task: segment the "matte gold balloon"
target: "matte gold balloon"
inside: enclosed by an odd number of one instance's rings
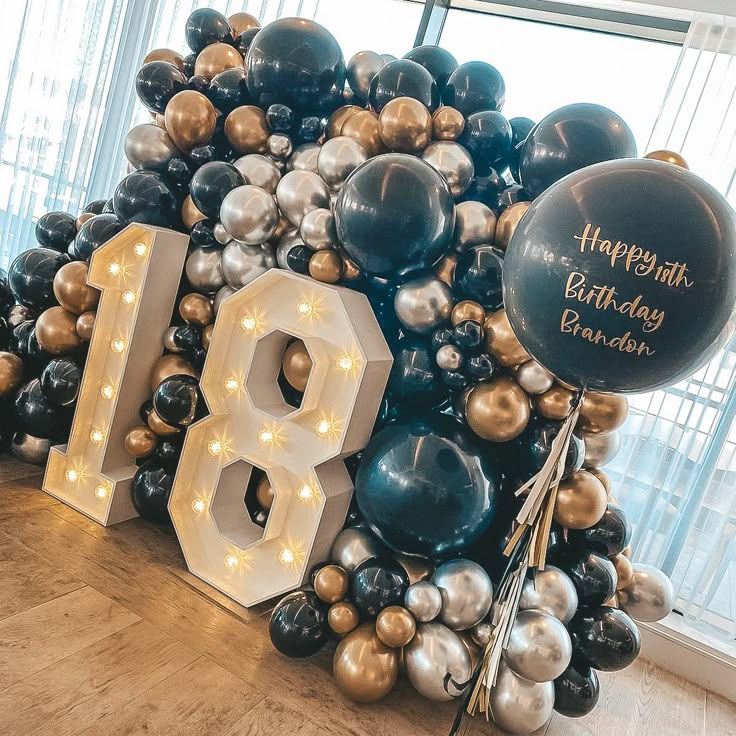
[[[187,229],[191,230],[194,225],[199,221],[206,219],[206,217],[195,205],[190,195],[187,195],[182,205],[181,211],[181,215],[183,223]]]
[[[335,283],[340,280],[343,274],[343,260],[339,254],[333,250],[327,249],[313,253],[309,261],[309,273],[311,277],[318,281],[325,283]]]
[[[509,367],[530,361],[531,357],[522,346],[514,333],[505,311],[501,309],[489,316],[485,322],[486,342],[489,351],[502,366]]]
[[[343,279],[347,281],[353,281],[357,279],[362,275],[360,269],[354,262],[347,258],[343,258]]]
[[[86,342],[90,341],[92,336],[96,315],[95,311],[87,311],[78,316],[76,323],[76,329],[77,333],[82,340]]]
[[[214,328],[214,324],[210,324],[205,327],[202,334],[202,342],[204,350],[208,350],[211,342],[211,339]]]
[[[22,382],[24,373],[24,367],[22,359],[13,353],[0,351],[0,397],[14,393],[17,388],[19,388]]]
[[[511,205],[502,213],[498,219],[496,228],[494,244],[498,247],[505,251],[518,224],[530,206],[531,202],[518,202]]]
[[[496,442],[504,442],[515,438],[524,430],[530,418],[530,403],[527,393],[509,376],[498,376],[490,381],[478,385],[471,390],[467,398],[465,410],[468,424],[475,433],[484,439]]]
[[[537,411],[543,416],[548,419],[561,420],[565,419],[571,411],[571,405],[574,394],[573,392],[555,383],[548,391],[535,397],[535,406]]]
[[[677,152],[661,149],[645,154],[644,158],[668,162],[686,169],[690,169],[685,159]]]
[[[234,109],[225,119],[224,132],[229,143],[238,154],[263,153],[267,152],[267,141],[271,133],[267,123],[265,113],[261,108],[250,105],[246,105]]]
[[[609,501],[610,503],[611,482],[608,476],[602,470],[598,468],[590,469],[589,468],[588,472],[595,476],[603,485],[609,495]]]
[[[373,623],[364,623],[341,640],[335,653],[333,664],[333,673],[338,686],[345,696],[354,702],[363,703],[375,702],[386,696],[392,689],[398,676],[400,655],[399,650],[388,647],[378,638]]]
[[[451,323],[455,326],[464,321],[471,320],[482,323],[485,321],[485,311],[483,307],[475,301],[465,300],[457,303],[453,309],[451,315]]]
[[[148,415],[147,420],[149,428],[158,436],[172,436],[179,433],[179,429],[168,424],[159,416],[155,409],[152,409]]]
[[[346,120],[354,114],[364,109],[356,105],[346,105],[339,108],[330,115],[325,129],[326,137],[329,139],[341,135],[342,127]]]
[[[454,285],[454,274],[458,259],[456,254],[451,254],[442,258],[435,268],[435,273],[437,277],[451,287]]]
[[[376,634],[386,646],[397,648],[407,645],[413,638],[416,632],[416,623],[411,613],[402,606],[394,605],[383,609],[379,614],[376,621]]]
[[[167,104],[165,112],[165,127],[175,145],[183,151],[190,151],[193,147],[208,143],[214,133],[216,124],[216,112],[211,102],[200,92],[193,90],[183,90],[175,95]]]
[[[465,127],[465,117],[456,109],[449,106],[442,106],[435,111],[432,116],[432,139],[437,140],[453,141],[458,139]]]
[[[144,59],[144,64],[154,61],[164,61],[174,65],[176,67],[183,72],[184,70],[184,61],[182,55],[174,50],[166,48],[159,48],[149,52]]]
[[[380,113],[378,122],[380,138],[388,149],[392,151],[407,153],[419,153],[431,142],[432,126],[432,118],[427,108],[416,99],[408,97],[397,97],[387,103]]]
[[[318,570],[314,577],[313,586],[317,595],[322,601],[332,604],[336,603],[344,599],[347,595],[349,583],[349,577],[346,571],[337,565],[326,565]]]
[[[618,554],[611,558],[617,573],[617,591],[629,585],[632,581],[634,577],[634,569],[630,559],[622,554]]]
[[[352,138],[362,144],[369,156],[372,157],[387,151],[379,133],[379,125],[378,116],[373,111],[365,110],[361,110],[350,116],[343,123],[340,134]]]
[[[595,476],[584,470],[578,470],[569,475],[561,481],[558,489],[554,512],[554,521],[569,529],[586,529],[597,523],[603,516],[607,507],[608,499],[604,486]]]
[[[264,473],[259,480],[256,489],[256,498],[261,508],[267,511],[271,508],[274,498],[274,492],[267,475]]]
[[[354,630],[360,623],[359,613],[353,604],[346,601],[342,601],[332,605],[329,609],[327,615],[328,624],[332,631],[338,635],[343,636]]]
[[[289,384],[298,391],[303,392],[306,387],[312,366],[312,361],[304,344],[301,340],[297,340],[289,345],[285,352],[282,365],[285,377]]]
[[[61,306],[76,315],[92,310],[97,306],[101,293],[95,288],[87,284],[88,264],[82,261],[73,261],[61,267],[54,276],[53,285],[54,295]]]
[[[606,394],[591,392],[586,392],[583,397],[580,413],[576,427],[585,433],[598,434],[608,432],[618,428],[624,423],[628,413],[628,402],[625,396],[613,394]]]
[[[239,52],[231,45],[224,43],[215,43],[207,46],[197,55],[194,69],[195,75],[201,76],[210,81],[219,73],[228,69],[243,67],[243,59]]]
[[[244,12],[238,12],[228,17],[228,22],[232,30],[234,36],[236,37],[245,31],[254,28],[260,28],[261,24],[259,20],[251,14]]]
[[[207,297],[201,294],[192,293],[183,297],[179,305],[179,313],[183,320],[189,324],[205,327],[213,322],[214,317],[214,313],[212,305]]]
[[[76,227],[78,231],[84,223],[90,219],[95,216],[94,213],[87,212],[89,213],[83,213],[79,215],[76,220]]]
[[[38,318],[35,325],[35,332],[37,341],[42,348],[53,355],[60,355],[72,352],[83,343],[76,330],[76,315],[59,306],[55,306],[44,311]]]
[[[126,435],[124,442],[126,451],[134,458],[144,458],[150,456],[156,449],[158,442],[158,435],[148,426],[144,425],[140,425],[132,428]]]
[[[182,374],[193,376],[199,378],[199,374],[185,358],[175,354],[168,354],[160,357],[155,364],[151,372],[151,376],[150,383],[152,392],[155,392],[158,387],[163,380],[173,375]]]

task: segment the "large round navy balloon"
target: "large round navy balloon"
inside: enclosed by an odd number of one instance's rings
[[[192,12],[187,20],[185,28],[185,37],[187,44],[195,53],[199,53],[208,45],[216,43],[233,43],[232,30],[227,19],[224,15],[212,8],[201,8]]]
[[[75,238],[77,230],[76,225],[76,218],[66,212],[58,211],[52,211],[46,213],[38,219],[35,228],[35,235],[38,242],[41,246],[64,252]]]
[[[34,378],[20,389],[15,400],[15,414],[19,431],[44,439],[58,436],[60,429],[59,424],[61,417],[59,409],[50,403],[43,393],[39,379]]]
[[[150,521],[161,523],[169,522],[168,502],[174,478],[175,469],[159,463],[155,460],[149,460],[138,468],[134,476],[131,494],[134,507],[141,517]]]
[[[351,577],[350,598],[362,615],[375,619],[383,608],[395,605],[403,605],[405,592],[409,585],[408,575],[402,566],[397,562],[391,559],[373,558],[362,563],[354,570]]]
[[[94,251],[123,229],[123,224],[115,214],[105,213],[93,217],[83,223],[73,243],[73,257],[80,260],[89,260]]]
[[[327,643],[329,630],[323,606],[315,593],[309,590],[299,590],[283,598],[272,611],[269,623],[269,636],[275,648],[284,655],[297,658],[314,655]]]
[[[438,89],[434,77],[423,65],[407,58],[390,61],[380,69],[371,82],[369,92],[369,101],[373,109],[379,113],[387,103],[398,97],[411,97],[421,102],[432,112],[438,107],[440,100]]]
[[[458,63],[454,56],[448,51],[436,45],[429,44],[416,47],[412,49],[404,55],[403,59],[408,59],[420,64],[428,70],[434,79],[440,92],[444,89],[451,74],[457,67]]]
[[[282,18],[271,23],[257,33],[250,46],[245,60],[246,78],[248,90],[254,102],[264,110],[274,103],[282,103],[304,115],[327,115],[340,104],[346,76],[345,62],[338,42],[325,28],[313,21],[301,18]]]
[[[77,398],[81,384],[82,370],[77,362],[66,357],[61,357],[51,360],[45,367],[40,378],[40,386],[45,397],[53,404],[59,406],[68,406],[73,405]]]
[[[167,182],[158,174],[150,171],[140,170],[128,174],[118,185],[115,191],[113,199],[115,212],[119,219],[126,225],[134,222],[165,227],[171,227],[179,223],[179,211],[178,200],[174,192]]]
[[[156,113],[163,114],[169,101],[179,92],[187,89],[187,78],[177,67],[167,61],[157,60],[145,64],[138,72],[136,78],[136,91],[140,100],[149,111]]]
[[[55,304],[56,300],[53,291],[53,280],[56,273],[63,265],[69,262],[68,256],[50,248],[32,248],[19,254],[13,261],[8,272],[8,284],[17,302],[27,307],[41,311]]]
[[[665,162],[644,159],[600,163],[565,177],[532,204],[511,239],[504,261],[504,304],[512,326],[524,348],[559,379],[576,387],[620,393],[655,390],[688,376],[708,359],[729,335],[736,294],[736,222],[730,205],[713,187],[689,171]]]
[[[476,173],[480,175],[487,175],[491,169],[502,170],[510,160],[512,148],[512,129],[510,123],[499,111],[483,111],[471,114],[466,120],[465,126],[458,142],[465,146],[472,156]]]
[[[343,186],[336,204],[335,214],[338,237],[349,257],[368,274],[395,278],[417,269],[428,268],[435,264],[449,248],[455,221],[454,203],[445,180],[433,167],[415,156],[394,153],[380,155],[364,163],[353,172]]]
[[[245,180],[239,170],[231,164],[223,161],[213,161],[202,166],[193,174],[190,185],[190,193],[195,206],[208,218],[218,219],[221,205],[226,195],[232,190],[245,184]]]
[[[225,115],[229,114],[235,108],[249,103],[250,99],[247,88],[245,74],[243,68],[232,68],[220,72],[211,80],[206,94],[214,106]]]
[[[619,554],[627,547],[631,540],[632,532],[632,527],[623,509],[613,504],[608,504],[607,509],[603,516],[596,524],[586,529],[568,529],[568,543],[578,548],[590,550],[609,557]]]
[[[614,159],[635,157],[637,153],[636,143],[632,132],[623,119],[611,110],[599,105],[587,103],[575,103],[555,110],[540,121],[529,134],[522,150],[519,168],[521,181],[525,189],[532,198],[536,198],[547,188],[568,174],[593,164]]]
[[[638,627],[628,615],[617,608],[605,607],[586,609],[579,612],[568,625],[573,644],[573,656],[577,661],[582,660],[595,669],[601,671],[614,671],[622,669],[632,664],[640,652],[641,644]]]
[[[501,110],[505,100],[505,82],[499,71],[491,65],[482,61],[472,61],[460,65],[451,74],[442,95],[443,103],[456,108],[466,117],[483,110]]]
[[[499,473],[491,456],[463,425],[446,415],[426,414],[389,424],[373,436],[365,450],[355,483],[357,501],[364,518],[376,534],[393,549],[406,553],[437,557],[447,557],[459,552],[479,538],[488,527],[493,519],[500,480]]]

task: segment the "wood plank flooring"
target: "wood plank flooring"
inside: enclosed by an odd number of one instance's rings
[[[164,736],[446,736],[455,706],[428,702],[417,695],[404,679],[383,702],[369,707],[352,704],[340,695],[331,676],[331,648],[308,660],[287,660],[274,651],[267,637],[268,604],[245,610],[187,573],[174,533],[136,519],[105,529],[39,491],[42,471],[4,456],[0,458],[0,732],[5,736]],[[557,715],[535,736],[736,736],[736,705],[640,660],[627,670],[602,677],[602,698],[595,712],[575,721]],[[499,732],[479,718],[471,723],[466,736],[495,735]]]

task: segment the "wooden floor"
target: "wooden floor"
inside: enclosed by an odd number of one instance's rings
[[[3,456],[0,460],[0,732],[4,735],[95,736],[152,735],[189,736],[446,736],[453,714],[453,704],[436,704],[420,698],[404,680],[382,704],[357,707],[340,696],[330,673],[331,649],[309,660],[288,660],[274,652],[267,635],[268,605],[246,610],[218,595],[214,601],[205,591],[205,586],[188,574],[174,534],[135,519],[106,530],[39,491],[41,471]],[[601,736],[736,736],[736,706],[641,660],[625,671],[602,677],[602,698],[595,712],[585,719],[570,720],[557,715],[538,734],[549,736],[593,734]],[[468,728],[468,736],[498,733],[479,719]]]

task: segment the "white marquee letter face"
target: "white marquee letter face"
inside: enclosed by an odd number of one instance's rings
[[[162,336],[169,323],[187,250],[188,236],[168,230],[133,223],[93,253],[90,263],[88,282],[102,291],[68,445],[53,448],[48,461],[43,486],[45,491],[105,526],[138,516],[131,502],[131,482],[137,468],[123,445],[128,429],[139,423],[138,412],[140,404],[150,397],[150,375],[152,367],[162,352]]]
[[[332,541],[342,527],[352,494],[352,483],[341,459],[363,448],[369,439],[393,359],[366,297],[349,289],[323,284],[287,271],[271,269],[225,301],[220,308],[200,385],[212,414],[189,429],[168,505],[190,571],[247,607],[300,586],[313,564],[327,557]],[[284,348],[291,337],[303,339],[313,364],[301,405],[297,410],[285,402],[277,383]],[[265,529],[253,523],[247,511],[244,498],[252,467],[265,470],[275,494]]]

